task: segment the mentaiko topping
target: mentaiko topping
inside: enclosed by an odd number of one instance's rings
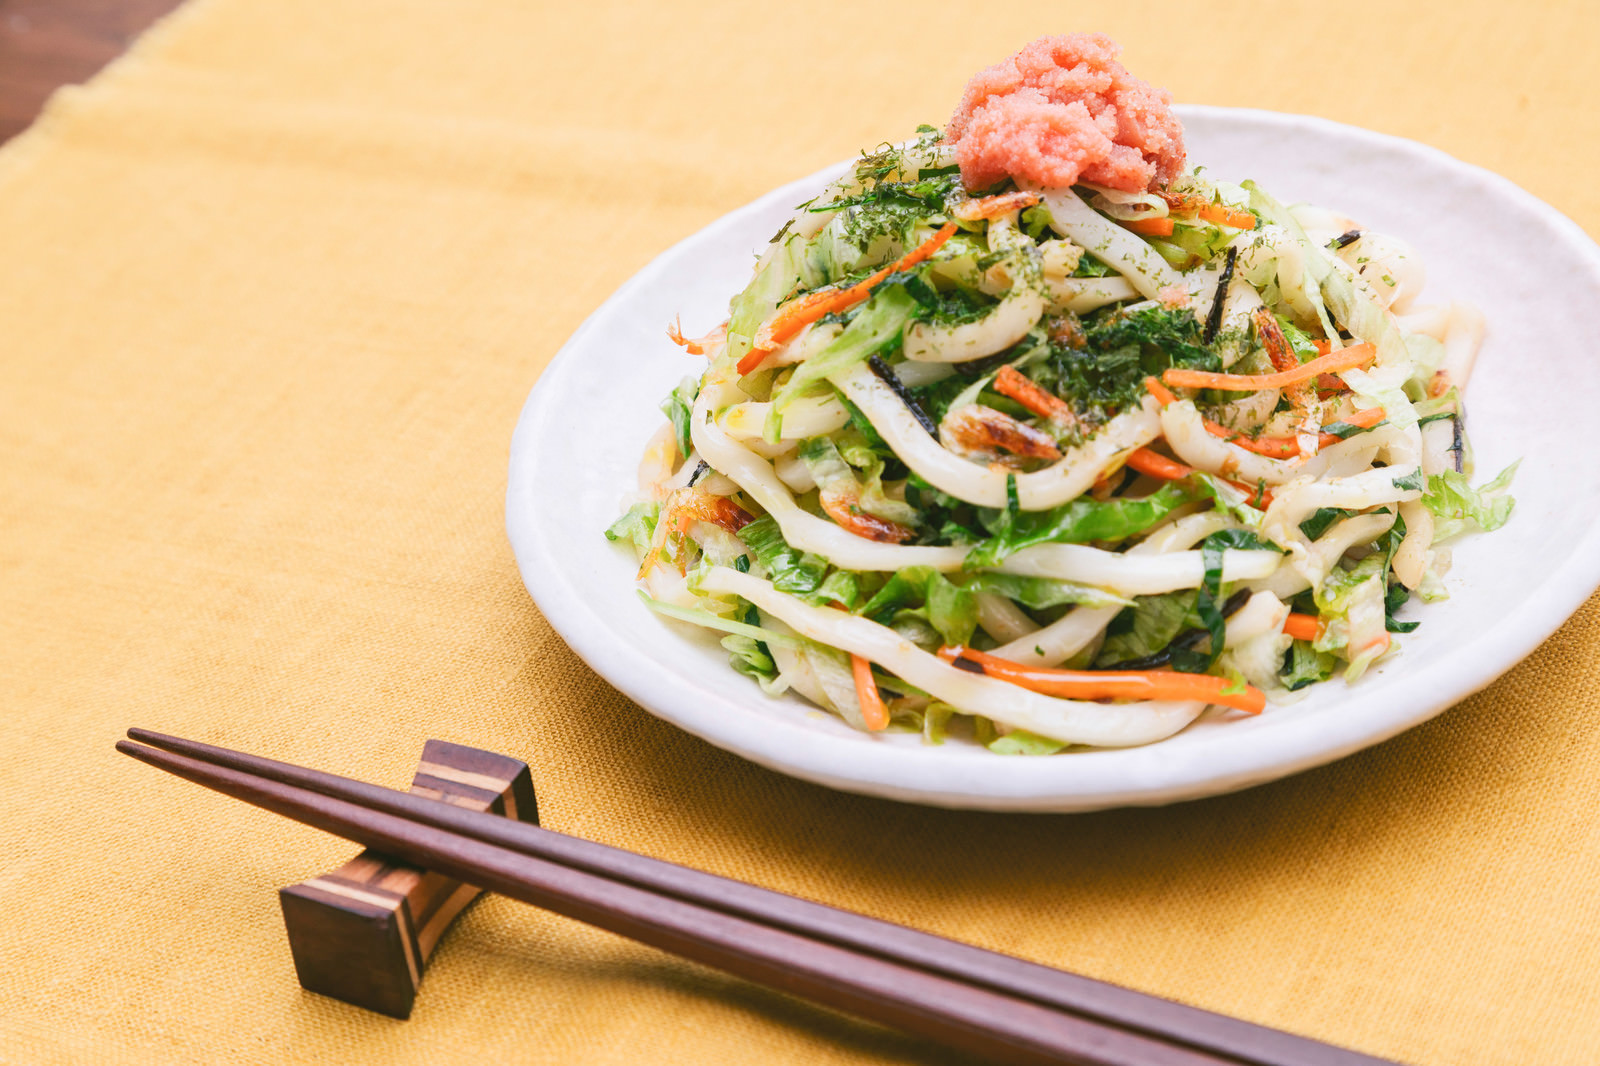
[[[1007,178],[1052,187],[1066,187],[1084,181],[1129,192],[1141,192],[1179,176],[1185,161],[1183,130],[1171,109],[1171,94],[1131,74],[1116,60],[1121,48],[1103,34],[1078,33],[1042,38],[1006,60],[973,76],[946,130],[946,139],[954,144],[964,182],[970,190],[984,190]]]

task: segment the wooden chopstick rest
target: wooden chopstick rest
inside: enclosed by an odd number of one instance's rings
[[[426,963],[451,922],[482,890],[368,850],[330,873],[281,889],[279,895],[291,951],[302,988],[402,1020],[410,1015]],[[531,774],[523,761],[430,738],[409,791],[414,794],[535,824],[539,823]]]

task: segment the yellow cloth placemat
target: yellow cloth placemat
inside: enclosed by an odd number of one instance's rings
[[[352,847],[157,773],[111,750],[133,723],[403,786],[427,737],[439,736],[526,759],[549,826],[823,900],[1384,1056],[1425,1064],[1590,1063],[1600,1056],[1600,821],[1595,818],[1600,617],[1594,602],[1507,678],[1426,726],[1336,765],[1242,794],[1165,809],[1061,817],[949,813],[838,794],[758,769],[660,723],[602,684],[543,623],[521,587],[501,524],[510,428],[537,373],[588,312],[659,250],[769,188],[950,112],[966,76],[1043,33],[1100,28],[1124,42],[1128,65],[1189,101],[1306,112],[1416,138],[1508,175],[1597,233],[1597,8],[1592,3],[1027,5],[821,3],[763,11],[750,4],[519,3],[515,0],[196,0],[88,87],[61,92],[36,128],[0,151],[0,711],[8,751],[0,772],[0,1062],[936,1063],[940,1051],[502,899],[478,904],[436,954],[412,1020],[400,1023],[300,991],[284,941],[274,890],[337,865]]]

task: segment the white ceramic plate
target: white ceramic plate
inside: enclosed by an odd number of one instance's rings
[[[794,696],[773,700],[728,666],[726,654],[704,630],[657,618],[635,597],[632,554],[601,536],[632,486],[643,444],[662,422],[657,403],[680,378],[705,366],[669,343],[664,328],[680,314],[686,332],[699,333],[725,319],[728,300],[747,282],[755,250],[839,168],[788,185],[731,214],[663,253],[597,310],[560,351],[528,399],[512,442],[506,523],[525,583],[550,623],[599,674],[650,711],[707,740],[775,770],[842,789],[940,806],[1005,810],[1068,811],[1171,802],[1239,789],[1334,760],[1418,724],[1491,682],[1546,639],[1600,583],[1600,463],[1573,446],[1574,428],[1588,425],[1600,379],[1592,338],[1600,335],[1600,250],[1574,223],[1506,180],[1415,143],[1311,118],[1245,110],[1184,108],[1190,159],[1226,179],[1254,178],[1281,200],[1314,202],[1411,241],[1430,271],[1422,300],[1466,299],[1486,312],[1490,330],[1466,398],[1480,481],[1522,456],[1514,487],[1518,508],[1504,530],[1457,541],[1448,602],[1407,609],[1423,626],[1401,640],[1402,650],[1348,689],[1340,680],[1313,688],[1308,698],[1253,718],[1203,719],[1173,738],[1145,747],[1029,758],[998,756],[971,744],[924,745],[917,736],[860,734]]]

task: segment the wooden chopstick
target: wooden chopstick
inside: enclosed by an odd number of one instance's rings
[[[181,776],[411,861],[781,989],[1003,1061],[1105,1063],[1231,1063],[1237,1066],[1358,1066],[1382,1061],[959,943],[599,844],[332,775],[143,730],[129,730],[129,736],[161,750],[119,742],[118,749]]]
[[[545,829],[496,818],[478,817],[454,807],[315,770],[134,728],[127,734],[135,740],[211,763],[265,776],[653,891],[991,989],[1175,1043],[1183,1043],[1252,1066],[1358,1066],[1379,1061],[1299,1037],[878,920]]]
[[[123,741],[118,750],[197,783],[466,882],[528,902],[774,988],[1001,1062],[1087,1066],[1216,1066],[1221,1060],[1005,996],[681,901],[260,776]]]

